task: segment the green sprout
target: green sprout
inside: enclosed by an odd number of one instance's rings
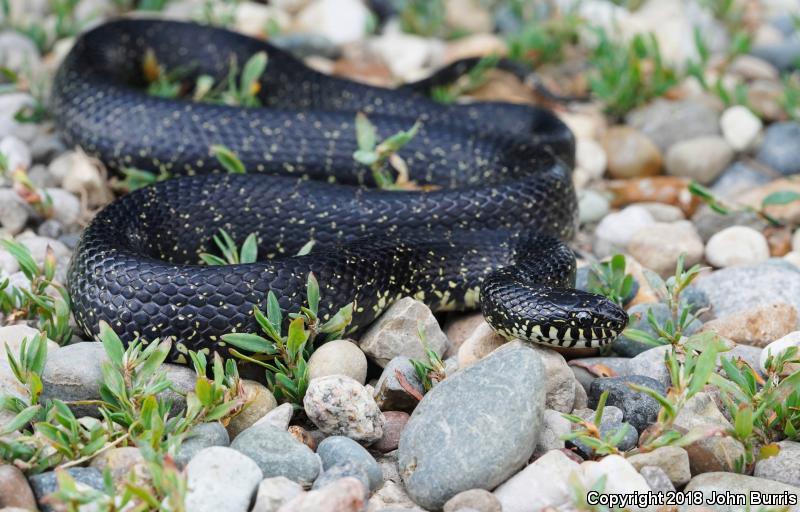
[[[621,306],[630,295],[632,291],[634,282],[633,278],[630,274],[626,274],[626,261],[624,255],[618,254],[612,257],[609,261],[596,264],[591,267],[588,279],[588,291],[604,296]]]
[[[629,424],[625,424],[611,432],[602,434],[600,430],[600,426],[602,422],[603,412],[609,393],[608,391],[604,391],[600,396],[592,422],[573,414],[562,414],[562,416],[580,428],[561,438],[568,441],[578,441],[590,448],[596,456],[602,456],[621,453],[618,447],[627,434],[629,428],[633,428]]]
[[[423,389],[427,392],[434,386],[446,378],[446,373],[445,366],[441,358],[437,352],[427,346],[425,333],[421,322],[418,326],[418,334],[426,355],[426,360],[409,359],[411,364],[419,381],[423,384]]]
[[[377,129],[362,112],[358,112],[355,123],[357,140],[359,149],[353,154],[353,158],[358,162],[369,167],[377,186],[382,189],[402,189],[404,185],[410,184],[408,169],[404,161],[397,153],[401,149],[415,137],[422,125],[418,120],[409,130],[398,132],[378,144],[377,137]],[[393,179],[386,166],[387,162],[398,174],[397,180]]]
[[[496,55],[490,55],[482,58],[469,71],[466,75],[462,76],[452,84],[442,86],[434,87],[431,92],[433,99],[442,103],[453,103],[461,96],[477,89],[484,85],[488,80],[488,72],[496,67],[500,58]]]
[[[223,258],[209,253],[201,253],[200,257],[203,262],[209,265],[224,265],[247,264],[257,262],[258,241],[256,233],[250,233],[246,238],[242,245],[241,249],[238,249],[236,243],[230,235],[224,229],[220,228],[219,235],[214,235],[213,240],[222,253]]]
[[[234,356],[265,368],[266,379],[269,387],[277,399],[289,402],[300,408],[309,383],[307,362],[312,352],[317,336],[325,334],[324,341],[339,340],[352,320],[353,303],[346,305],[324,323],[318,316],[320,297],[319,284],[311,272],[308,277],[306,289],[307,297],[307,307],[301,307],[299,313],[288,314],[288,332],[283,334],[284,317],[276,296],[272,291],[268,292],[265,316],[257,307],[253,307],[253,314],[257,323],[265,336],[252,333],[229,333],[222,336],[223,341],[235,347],[229,350]],[[251,355],[242,354],[238,349],[246,351]]]

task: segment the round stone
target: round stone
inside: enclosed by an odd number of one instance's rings
[[[761,232],[746,226],[732,226],[717,233],[710,238],[705,248],[706,260],[715,267],[722,268],[738,265],[759,263],[767,260],[770,256],[769,246],[765,237]]]
[[[311,356],[308,362],[309,380],[330,375],[346,375],[362,384],[366,382],[367,367],[367,360],[362,350],[353,342],[349,340],[333,340],[318,347]]]

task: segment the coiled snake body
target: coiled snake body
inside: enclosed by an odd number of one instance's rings
[[[575,147],[570,131],[549,111],[519,105],[487,103],[453,106],[433,102],[423,94],[435,84],[451,80],[463,65],[452,65],[427,80],[392,90],[372,87],[319,74],[272,45],[222,30],[185,23],[144,20],[116,20],[89,31],[79,39],[57,73],[52,98],[58,127],[68,143],[80,146],[115,170],[128,166],[185,175],[128,194],[102,210],[88,227],[75,251],[67,277],[75,318],[86,334],[96,334],[103,319],[124,339],[175,336],[178,351],[225,348],[220,336],[228,331],[257,332],[252,306],[264,308],[267,291],[274,290],[284,310],[295,311],[304,303],[307,273],[315,273],[321,288],[320,314],[324,318],[355,300],[353,327],[364,327],[401,296],[414,296],[438,311],[480,307],[489,323],[501,334],[554,345],[588,347],[609,343],[624,327],[628,318],[622,309],[602,297],[574,290],[575,256],[562,242],[572,236],[576,220],[576,200],[569,173]],[[149,49],[166,69],[189,69],[190,79],[204,73],[223,80],[234,54],[239,62],[264,49],[270,58],[259,95],[263,108],[243,108],[147,96],[141,60]],[[438,190],[397,192],[374,189],[370,170],[352,160],[356,145],[354,122],[357,111],[366,112],[382,139],[421,120],[420,133],[400,152],[416,182],[438,186]],[[240,242],[252,231],[258,234],[259,254],[268,258],[257,263],[225,266],[201,266],[198,253],[212,250],[211,238],[222,227]],[[223,174],[209,147],[224,144],[240,157],[249,174]],[[311,254],[294,256],[310,240],[316,241]]]

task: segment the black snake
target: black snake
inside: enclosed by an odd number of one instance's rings
[[[305,300],[305,281],[312,270],[320,283],[322,318],[354,300],[353,328],[364,328],[398,297],[413,296],[437,311],[481,308],[488,322],[501,334],[561,346],[593,347],[608,343],[626,326],[627,314],[604,297],[574,290],[575,257],[564,244],[576,228],[576,201],[570,175],[575,145],[571,132],[548,110],[496,102],[446,106],[428,99],[429,88],[455,78],[465,64],[453,64],[427,80],[392,90],[368,86],[315,72],[277,47],[224,30],[177,22],[124,19],[106,23],[81,36],[57,72],[52,100],[59,130],[69,144],[78,145],[116,171],[127,166],[185,175],[128,194],[102,210],[82,235],[67,276],[75,319],[88,335],[96,334],[103,319],[124,339],[175,336],[178,351],[224,348],[220,336],[228,331],[258,332],[251,308],[264,308],[267,291],[274,290],[284,310],[296,311]],[[166,69],[189,68],[188,80],[205,73],[224,80],[233,54],[240,63],[261,50],[270,57],[259,95],[263,108],[245,108],[154,97],[146,94],[141,62],[149,50]],[[354,124],[357,111],[366,113],[382,138],[421,122],[419,134],[400,151],[414,180],[439,190],[395,192],[375,189],[370,170],[352,159],[357,148]],[[224,266],[200,266],[198,253],[212,249],[211,238],[222,227],[240,243],[251,231],[258,234],[260,263]],[[209,147],[224,144],[244,162],[249,174],[224,174]],[[295,253],[310,240],[316,241],[312,253],[300,257]]]

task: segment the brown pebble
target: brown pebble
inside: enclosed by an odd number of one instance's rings
[[[406,424],[410,417],[408,413],[400,411],[386,411],[383,413],[385,419],[383,435],[371,448],[382,453],[388,453],[398,448],[400,436]]]
[[[0,465],[0,508],[9,507],[16,507],[24,509],[38,510],[35,497],[22,471],[15,466],[8,464],[4,465]]]
[[[307,446],[313,451],[316,451],[317,444],[313,436],[303,428],[298,425],[293,425],[288,428],[288,432],[298,441]]]

